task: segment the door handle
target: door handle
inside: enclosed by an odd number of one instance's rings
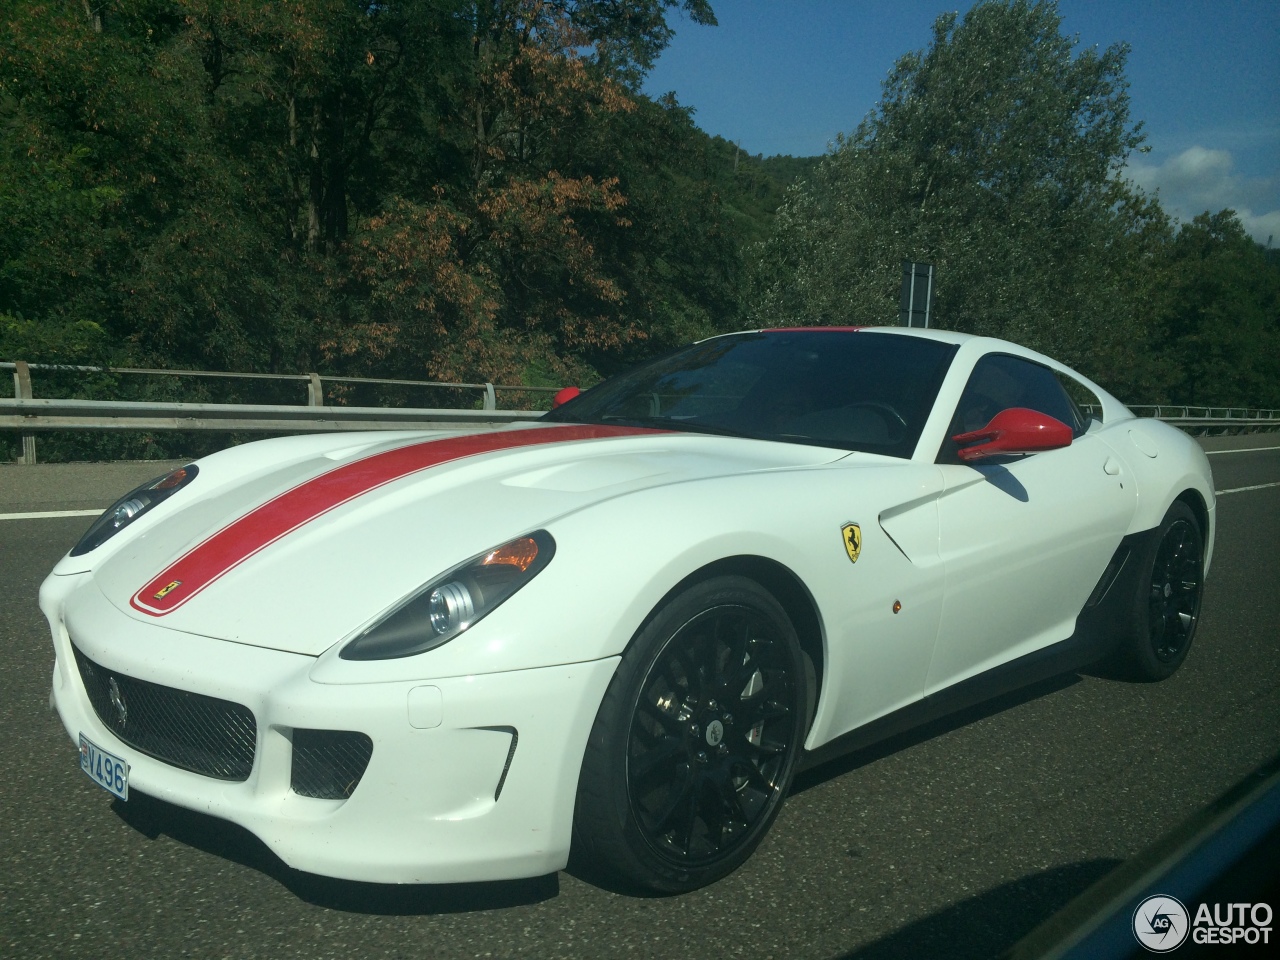
[[[1108,457],[1104,463],[1103,468],[1104,472],[1110,476],[1115,476],[1120,474],[1120,465],[1114,458]]]

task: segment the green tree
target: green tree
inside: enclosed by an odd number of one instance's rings
[[[1169,247],[1160,302],[1162,350],[1174,374],[1169,393],[1173,402],[1206,405],[1246,405],[1280,409],[1280,264],[1249,238],[1234,211],[1224,210],[1216,214],[1204,213],[1183,225]]]
[[[945,328],[1009,338],[1058,356],[1126,393],[1143,390],[1160,375],[1144,358],[1143,267],[1155,256],[1169,229],[1162,211],[1119,176],[1127,157],[1142,141],[1139,126],[1130,123],[1124,45],[1076,52],[1053,2],[979,2],[963,17],[946,13],[935,21],[930,48],[899,59],[884,85],[882,100],[851,136],[842,137],[813,174],[791,192],[779,211],[775,234],[761,249],[753,270],[752,303],[761,322],[896,323],[902,260],[930,261],[937,266],[936,321]]]
[[[689,236],[720,237],[715,202],[705,202],[677,255],[664,225],[684,195],[666,197],[639,163],[614,169],[624,150],[608,138],[621,134],[671,146],[670,123],[636,92],[639,79],[672,34],[665,16],[678,7],[699,22],[715,22],[706,0],[401,0],[395,3],[305,0],[49,0],[10,7],[0,17],[0,130],[0,204],[16,228],[0,241],[0,310],[19,319],[33,350],[46,349],[52,326],[89,322],[138,362],[228,369],[326,369],[414,377],[518,379],[529,369],[557,379],[618,357],[647,339],[647,296],[683,304],[699,319],[720,311],[724,297],[687,268],[667,274],[649,267],[661,259],[691,263]],[[715,256],[735,258],[730,236]]]

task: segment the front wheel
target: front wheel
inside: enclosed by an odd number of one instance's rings
[[[789,788],[803,744],[808,700],[806,670],[797,635],[785,611],[767,591],[749,579],[726,575],[694,585],[662,606],[629,646],[605,696],[590,735],[579,784],[574,829],[576,848],[626,883],[664,893],[691,891],[721,878],[745,862],[767,832]]]
[[[1171,676],[1186,658],[1198,624],[1204,581],[1203,565],[1204,547],[1203,535],[1194,512],[1183,501],[1175,501],[1164,516],[1159,533],[1143,556],[1140,577],[1130,611],[1130,626],[1122,653],[1131,679],[1158,682]]]

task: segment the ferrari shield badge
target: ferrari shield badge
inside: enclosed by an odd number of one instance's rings
[[[859,525],[853,522],[848,522],[841,527],[842,531],[844,546],[851,562],[856,563],[859,557],[862,544],[862,537]]]
[[[166,585],[159,591],[152,596],[156,600],[161,600],[179,586],[183,582],[179,580],[175,580]]]

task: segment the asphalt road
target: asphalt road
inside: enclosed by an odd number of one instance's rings
[[[571,871],[530,882],[406,888],[329,881],[291,871],[239,828],[140,797],[118,804],[79,772],[74,748],[46,706],[52,653],[35,597],[43,576],[90,522],[88,517],[0,521],[0,919],[0,954],[13,957],[478,957],[810,958],[985,957],[996,954],[1121,862],[1280,750],[1280,485],[1220,496],[1217,547],[1196,642],[1182,671],[1163,685],[1131,685],[1091,676],[1068,676],[804,775],[760,851],[742,870],[710,888],[687,896],[645,899],[610,893]],[[0,514],[96,507],[160,470],[147,464],[67,468],[0,467]],[[1273,449],[1212,455],[1219,491],[1280,482],[1280,436],[1211,441],[1207,446]]]

